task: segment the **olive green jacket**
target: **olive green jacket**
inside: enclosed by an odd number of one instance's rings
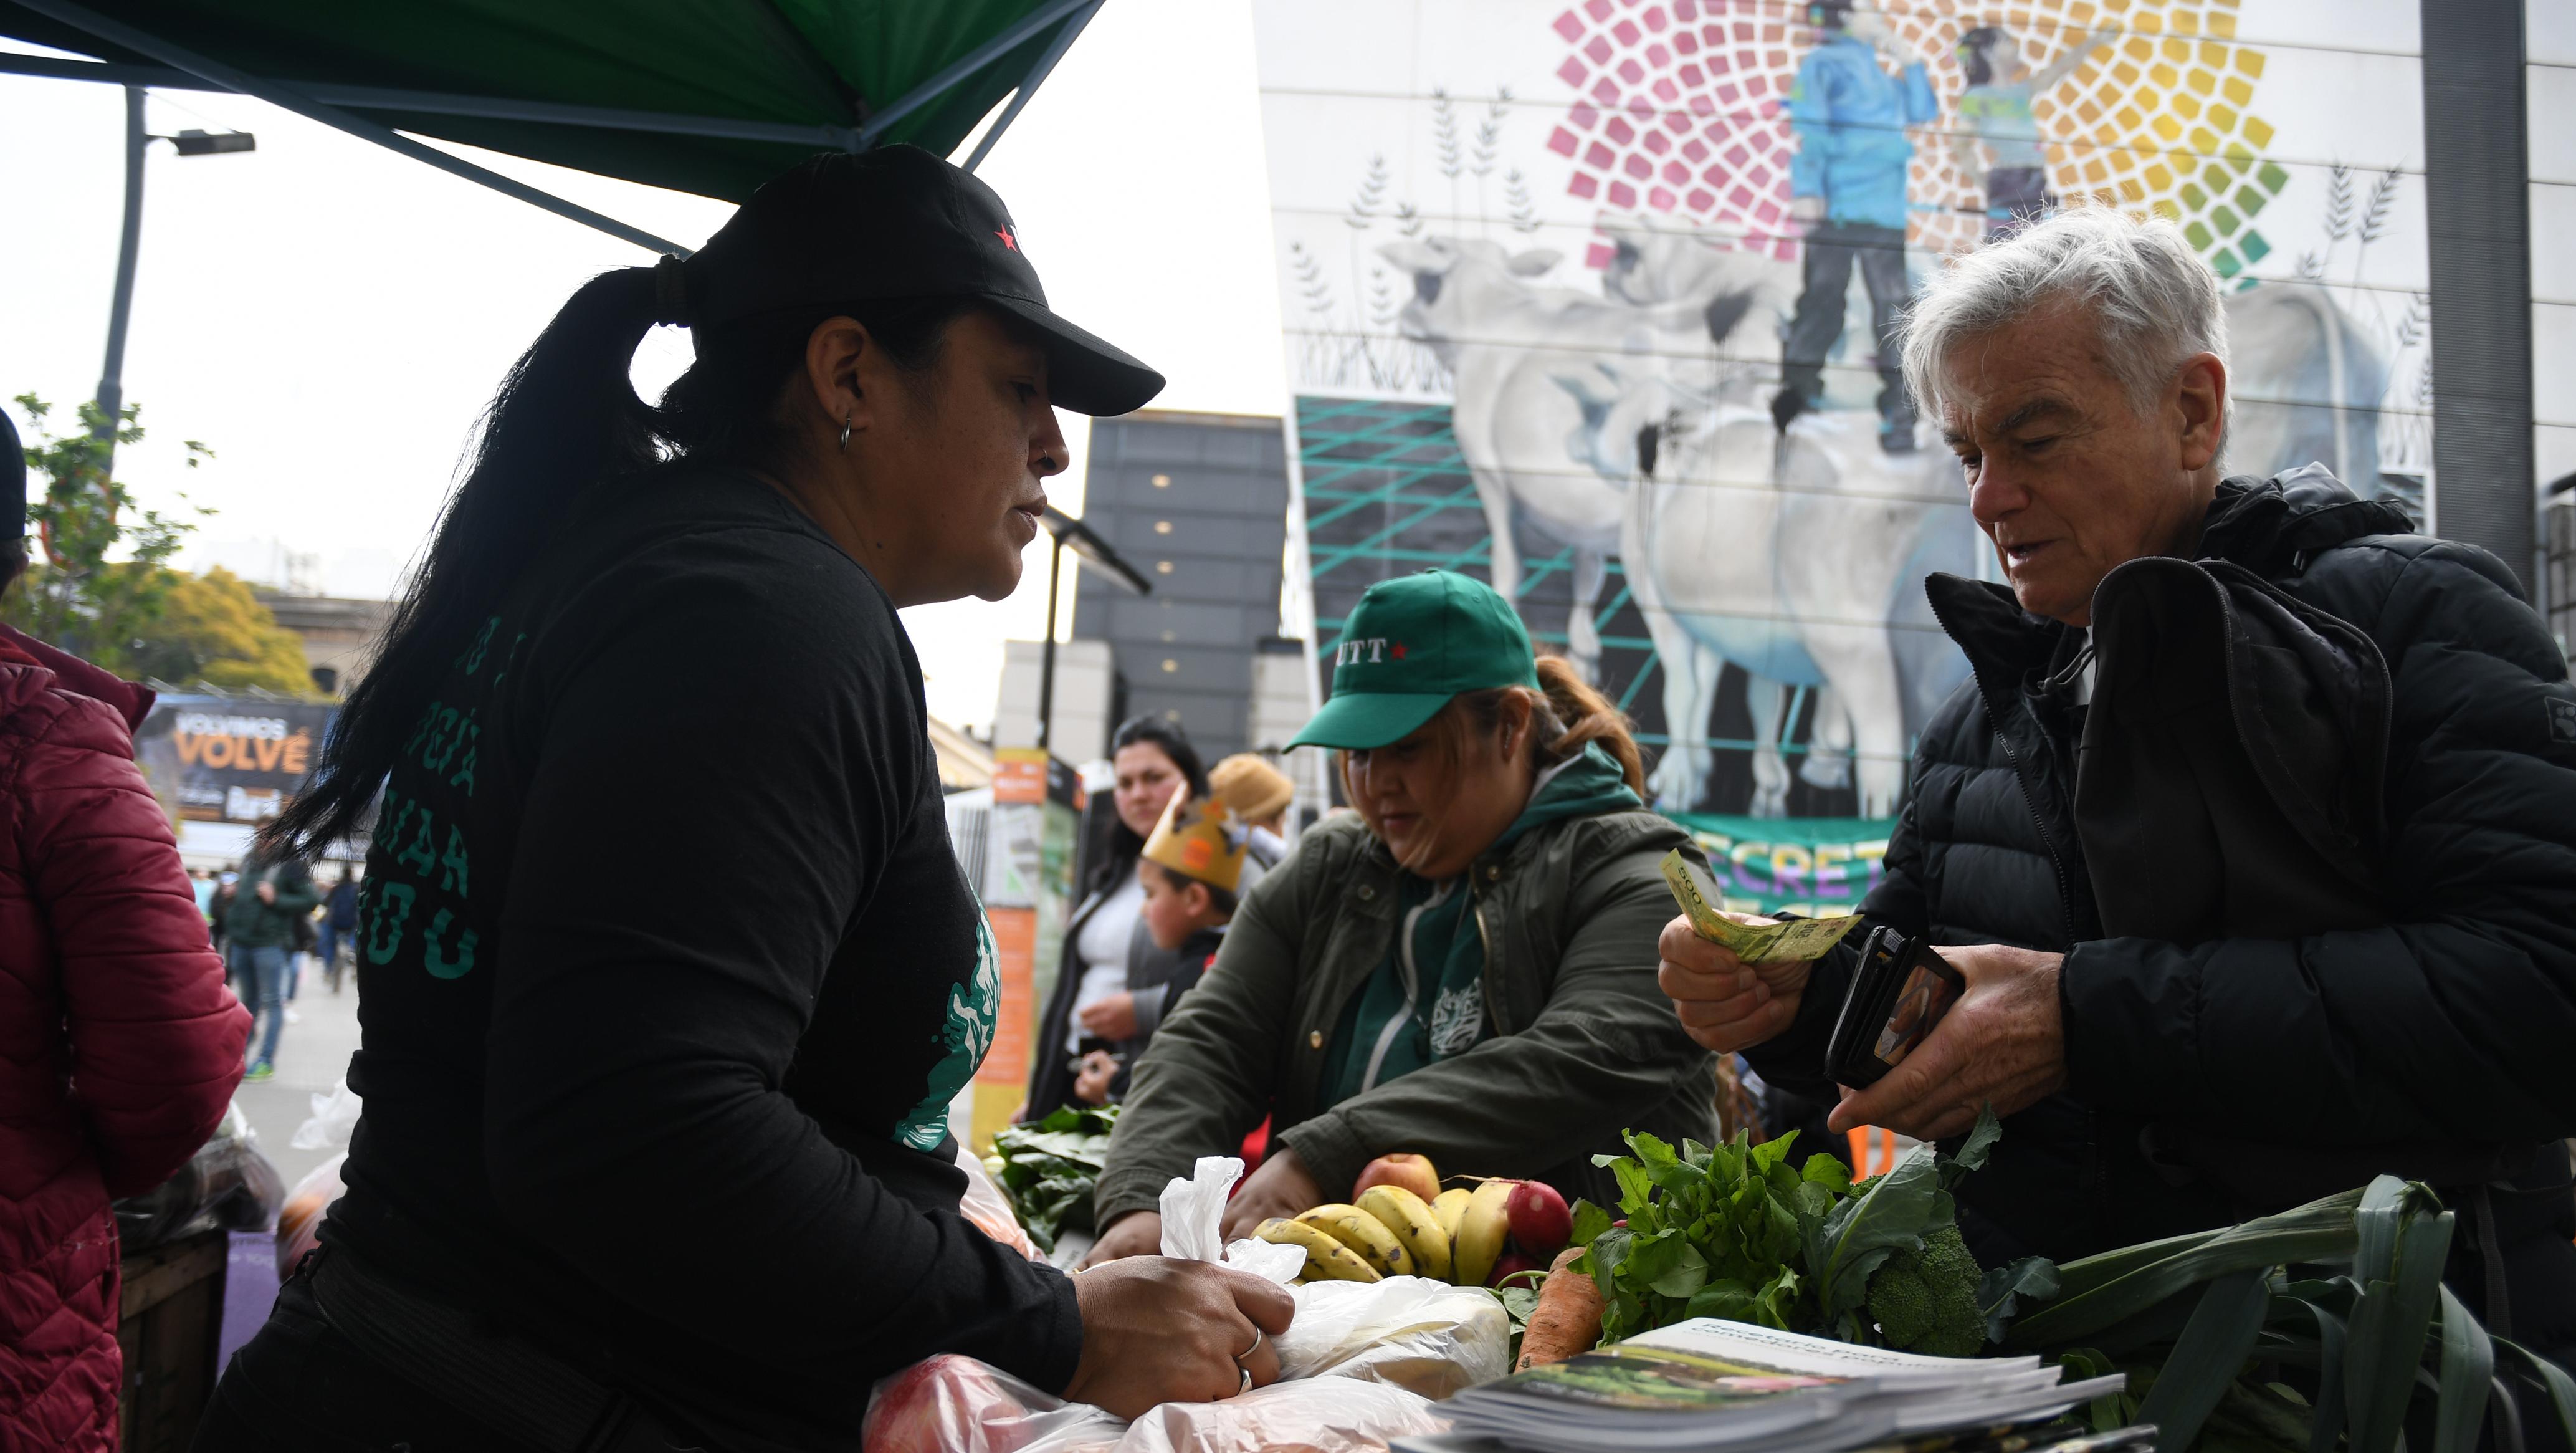
[[[1658,861],[1688,839],[1671,821],[1631,810],[1546,823],[1470,866],[1474,914],[1486,946],[1486,1037],[1472,1048],[1328,1108],[1316,1101],[1342,1008],[1388,957],[1396,933],[1397,864],[1354,815],[1335,818],[1304,833],[1292,860],[1268,873],[1244,900],[1213,967],[1163,1024],[1140,1061],[1095,1194],[1097,1222],[1156,1205],[1163,1187],[1204,1155],[1231,1154],[1266,1115],[1328,1196],[1342,1197],[1368,1159],[1398,1150],[1427,1154],[1442,1173],[1537,1178],[1609,1205],[1616,1185],[1589,1157],[1622,1150],[1622,1129],[1647,1129],[1670,1141],[1715,1139],[1713,1058],[1687,1038],[1656,981],[1658,933],[1676,911]]]

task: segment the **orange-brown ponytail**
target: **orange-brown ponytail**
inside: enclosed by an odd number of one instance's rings
[[[1641,752],[1632,735],[1629,719],[1605,695],[1581,679],[1571,664],[1550,654],[1536,659],[1537,674],[1544,690],[1546,712],[1535,721],[1542,756],[1550,763],[1566,760],[1597,741],[1619,766],[1629,788],[1644,801],[1646,791]]]

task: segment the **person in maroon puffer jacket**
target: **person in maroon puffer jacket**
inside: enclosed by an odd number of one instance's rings
[[[119,1247],[109,1198],[149,1190],[177,1170],[211,1135],[240,1076],[250,1017],[227,988],[162,811],[133,760],[132,731],[149,710],[154,694],[11,629],[0,626],[0,1448],[112,1450],[117,1446]],[[0,511],[23,510],[22,460],[13,432],[0,419]],[[0,592],[24,567],[23,525],[0,516]]]

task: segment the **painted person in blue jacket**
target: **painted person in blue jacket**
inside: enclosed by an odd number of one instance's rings
[[[1901,311],[1909,293],[1905,262],[1908,169],[1914,150],[1905,128],[1933,121],[1939,111],[1921,60],[1874,10],[1855,10],[1849,0],[1814,0],[1805,10],[1820,39],[1801,64],[1789,102],[1789,115],[1800,146],[1791,166],[1792,217],[1804,227],[1804,287],[1785,341],[1783,387],[1773,402],[1773,419],[1783,431],[1800,414],[1821,407],[1823,365],[1842,335],[1848,284],[1856,260],[1872,303],[1882,447],[1892,454],[1915,449],[1915,415],[1899,367]],[[1894,77],[1879,63],[1882,54],[1899,68]]]

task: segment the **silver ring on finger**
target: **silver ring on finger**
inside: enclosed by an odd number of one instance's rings
[[[1248,1367],[1239,1366],[1240,1384],[1237,1396],[1248,1393],[1254,1389],[1254,1380]]]
[[[1262,1346],[1266,1335],[1257,1324],[1255,1341],[1243,1352],[1235,1355],[1234,1360],[1241,1366],[1246,1360],[1258,1353]]]

